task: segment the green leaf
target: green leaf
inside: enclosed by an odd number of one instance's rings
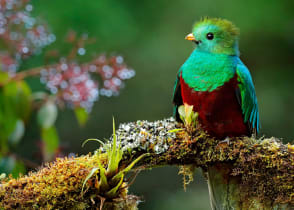
[[[17,133],[21,139],[21,126],[18,120],[23,120],[21,121],[27,120],[29,116],[31,111],[31,91],[28,85],[23,81],[19,81],[15,82],[13,81],[8,83],[0,89],[0,142],[1,146],[0,147],[2,151],[7,149],[7,141],[10,137],[15,135],[15,129],[19,130]],[[19,139],[13,139],[16,141]]]
[[[43,128],[49,128],[53,126],[56,120],[58,113],[58,111],[56,105],[51,101],[47,101],[39,110],[37,114],[37,120],[39,125]]]
[[[109,188],[109,186],[106,175],[106,170],[101,164],[98,159],[98,166],[100,170],[100,179],[99,184],[101,191],[104,191]]]
[[[53,126],[52,126],[48,128],[42,128],[41,131],[41,137],[44,143],[44,153],[45,161],[48,161],[52,159],[59,145],[59,139],[57,131],[55,127]]]
[[[112,176],[118,170],[118,166],[120,161],[122,157],[122,152],[119,145],[118,149],[117,146],[117,137],[115,131],[115,122],[113,117],[113,142],[112,146],[107,153],[109,157],[107,172],[108,177],[109,176]]]
[[[6,174],[5,173],[1,173],[0,176],[0,182],[1,180],[6,178]]]
[[[137,158],[130,164],[124,169],[117,173],[111,180],[111,182],[115,182],[114,183],[118,181],[124,174],[128,172],[133,168],[135,164],[143,158],[151,154],[147,153],[144,153],[146,154],[143,154]]]
[[[4,84],[9,81],[10,78],[8,73],[0,70],[0,84]]]
[[[185,125],[186,126],[195,126],[197,121],[198,113],[193,111],[193,106],[192,106],[185,104],[186,105],[182,105],[178,108],[178,112],[181,119]]]
[[[120,180],[116,186],[106,193],[104,194],[109,198],[114,198],[116,196],[117,192],[121,185],[122,185],[124,176],[122,176]]]
[[[31,113],[32,107],[32,93],[30,88],[26,82],[24,81],[20,81],[16,84],[18,85],[18,89],[17,104],[18,104],[17,108],[18,112],[18,116],[23,119],[26,120],[28,119]]]
[[[185,110],[185,106],[183,105],[182,105],[178,107],[178,112],[180,117],[183,122],[185,122],[186,114]]]
[[[187,125],[191,125],[192,121],[193,107],[194,106],[186,105],[185,104],[186,119],[186,121]]]
[[[17,161],[16,160],[15,165],[11,173],[14,178],[20,177],[18,176],[21,174],[25,174],[26,170],[24,163],[20,161]]]
[[[11,82],[4,86],[3,92],[4,92],[5,97],[7,97],[10,101],[10,105],[16,114],[18,118],[24,119],[24,120],[28,119],[29,115],[30,115],[32,102],[31,94],[31,90],[25,81],[19,81],[15,82]]]
[[[193,112],[192,114],[192,118],[193,126],[196,126],[197,122],[198,114],[199,116],[198,112]]]
[[[183,130],[184,129],[180,128],[178,129],[173,129],[168,131],[168,133],[176,133]]]
[[[80,107],[74,109],[75,115],[77,119],[80,126],[84,126],[86,123],[88,119],[89,114],[88,113],[84,108]]]
[[[23,137],[25,130],[24,122],[23,121],[19,119],[16,123],[15,128],[11,135],[9,136],[8,141],[11,145],[15,145],[18,144],[22,137]]]
[[[104,142],[98,139],[89,139],[85,140],[82,144],[82,146],[83,148],[85,144],[90,141],[96,141],[101,144],[104,145]]]
[[[87,182],[94,174],[98,169],[99,171],[99,168],[97,167],[96,167],[92,168],[92,169],[88,175],[85,179],[82,186],[82,195],[83,193],[84,187]]]
[[[4,148],[8,138],[14,130],[15,128],[16,123],[18,119],[16,115],[14,104],[13,104],[10,96],[6,94],[4,94],[4,88],[2,89],[0,89],[0,141],[1,145],[0,146],[0,150],[4,150]]]

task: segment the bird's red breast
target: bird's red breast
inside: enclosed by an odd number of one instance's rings
[[[250,134],[249,129],[246,123],[244,123],[244,120],[241,107],[238,101],[236,94],[236,90],[238,87],[237,75],[224,84],[211,92],[207,91],[196,91],[192,88],[187,85],[181,75],[180,79],[182,100],[184,104],[193,105],[193,110],[199,113],[199,121],[203,129],[207,131],[210,135],[215,137],[219,139],[223,139],[227,137],[240,136],[244,135],[249,136]]]

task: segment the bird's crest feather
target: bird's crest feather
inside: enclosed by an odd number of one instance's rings
[[[232,36],[236,37],[239,36],[240,32],[239,28],[238,28],[231,22],[225,19],[218,18],[202,17],[201,20],[195,23],[193,28],[195,28],[205,24],[209,24],[216,25],[223,29],[225,31],[229,32]]]

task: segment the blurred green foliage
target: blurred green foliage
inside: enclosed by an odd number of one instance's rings
[[[183,38],[190,32],[192,24],[202,16],[207,16],[227,18],[236,24],[241,30],[240,44],[241,58],[251,71],[255,85],[258,98],[262,128],[261,133],[267,136],[275,136],[284,138],[286,143],[294,138],[294,117],[292,110],[294,106],[293,88],[294,50],[294,0],[276,0],[238,0],[234,1],[226,0],[190,0],[174,1],[160,0],[156,1],[144,0],[139,1],[133,0],[120,1],[116,0],[46,0],[41,1],[33,0],[34,9],[33,13],[48,21],[53,31],[57,37],[64,37],[69,27],[80,33],[88,32],[90,37],[94,37],[98,40],[88,48],[87,55],[102,50],[108,52],[114,51],[123,55],[128,64],[136,70],[136,77],[128,83],[126,87],[118,98],[101,98],[94,108],[88,122],[83,128],[79,127],[70,111],[63,111],[63,115],[58,116],[56,125],[64,151],[79,153],[86,153],[95,149],[95,145],[88,144],[86,149],[81,149],[81,143],[88,138],[99,138],[108,137],[111,133],[111,118],[113,114],[120,122],[131,121],[141,119],[154,120],[170,116],[172,112],[171,98],[173,85],[177,71],[194,47]],[[208,209],[208,193],[203,182],[199,183],[197,177],[194,185],[188,186],[188,192],[183,194],[180,180],[174,168],[168,168],[144,172],[138,178],[132,189],[134,193],[143,195],[147,202],[141,205],[141,209]],[[39,137],[34,125],[32,123],[22,142],[18,152],[35,161],[38,147],[30,142]],[[44,54],[25,61],[23,69],[39,65],[44,61]],[[58,39],[50,48],[58,47],[63,52],[69,49],[62,39]],[[38,80],[28,80],[33,90],[40,88]],[[207,197],[203,198],[205,192]]]
[[[24,122],[28,120],[29,115],[31,111],[31,91],[29,87],[26,82],[22,81],[14,81],[6,84],[5,86],[1,87],[0,96],[0,171],[10,173],[17,177],[18,173],[25,173],[25,168],[21,162],[11,155],[7,155],[11,149],[13,149],[20,141],[24,134]],[[8,81],[8,75],[6,72],[1,72],[2,83]],[[6,80],[3,79],[7,78]]]

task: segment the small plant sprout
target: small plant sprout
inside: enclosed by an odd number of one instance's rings
[[[1,173],[0,176],[0,180],[5,179],[6,178],[6,174],[5,173]]]
[[[83,183],[82,190],[82,194],[84,194],[84,189],[87,183],[91,178],[95,177],[95,186],[99,192],[99,195],[101,195],[101,205],[103,205],[103,200],[116,198],[120,196],[123,196],[125,187],[127,184],[124,180],[125,174],[129,172],[133,168],[135,164],[143,158],[150,154],[146,153],[133,160],[129,165],[124,166],[120,166],[121,161],[123,156],[123,151],[120,140],[116,134],[115,127],[115,123],[113,119],[113,126],[112,143],[107,144],[103,144],[103,142],[97,139],[89,139],[84,142],[83,145],[90,141],[97,141],[102,144],[106,152],[105,153],[101,150],[97,150],[97,167],[92,168],[90,172],[86,178]],[[99,157],[106,155],[106,161],[102,162]]]
[[[184,104],[179,107],[178,110],[179,115],[185,126],[188,130],[189,131],[193,131],[193,127],[194,129],[197,125],[197,123],[198,113],[193,111],[193,106],[187,105],[189,104]]]

